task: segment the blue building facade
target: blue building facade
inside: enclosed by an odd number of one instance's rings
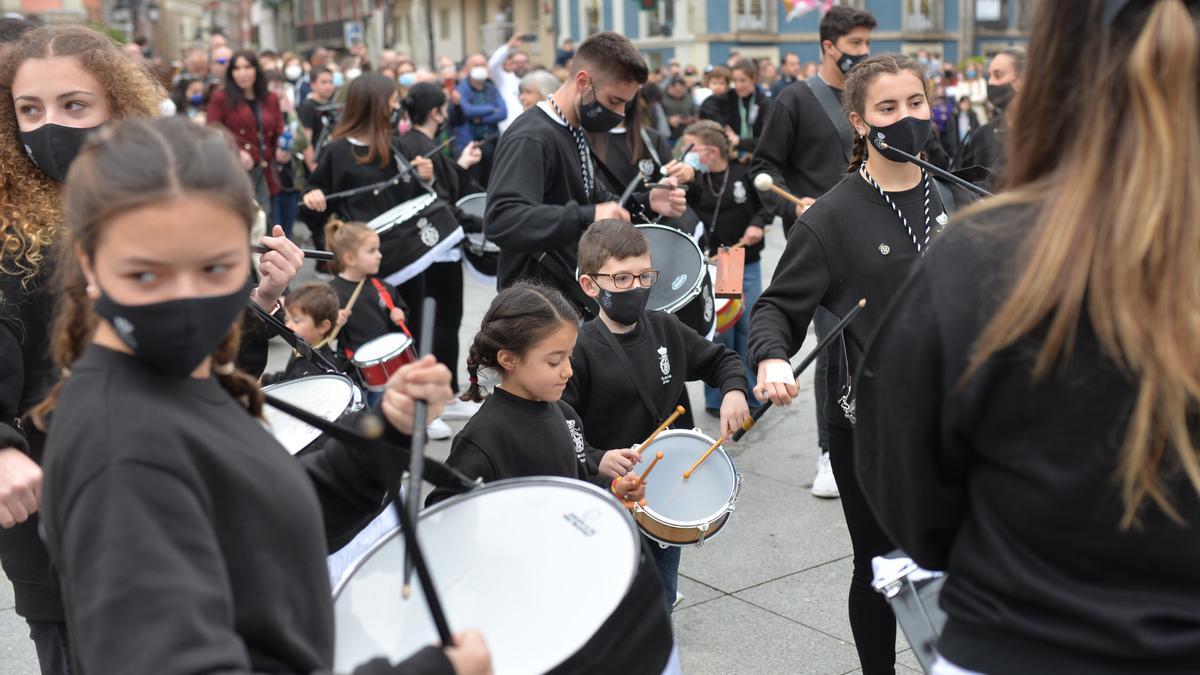
[[[734,49],[744,56],[778,59],[787,52],[798,53],[802,62],[820,60],[818,30],[821,13],[813,10],[793,20],[787,20],[788,9],[781,0],[585,0],[558,0],[558,39],[570,36],[577,42],[591,33],[607,30],[620,32],[635,42],[653,68],[665,64],[672,58],[697,66],[724,63]],[[1004,47],[1025,42],[1030,0],[842,0],[838,3],[866,9],[875,15],[879,24],[872,37],[872,53],[900,52],[911,54],[922,49],[940,56],[945,63],[960,63],[969,57],[989,56]]]

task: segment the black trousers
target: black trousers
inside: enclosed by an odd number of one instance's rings
[[[883,595],[871,588],[873,573],[871,563],[873,557],[886,554],[895,548],[872,513],[855,474],[852,430],[830,423],[828,430],[831,462],[851,540],[853,552],[853,570],[848,599],[849,617],[856,647],[864,675],[893,674],[895,662],[896,620]]]
[[[451,386],[455,393],[459,391],[458,373],[459,355],[459,330],[463,316],[463,301],[464,287],[462,262],[435,263],[425,271],[425,294],[435,299],[437,303],[435,323],[434,327],[433,352],[439,362],[445,364],[452,372]]]
[[[415,340],[419,340],[421,325],[421,311],[424,298],[426,294],[426,271],[397,286],[397,291],[407,307],[405,325]],[[421,345],[415,345],[419,352]]]

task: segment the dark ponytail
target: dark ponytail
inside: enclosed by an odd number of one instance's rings
[[[519,282],[497,294],[481,321],[480,328],[469,349],[467,360],[469,387],[460,398],[465,401],[481,402],[485,396],[479,382],[479,370],[484,369],[495,371],[503,370],[497,358],[501,349],[522,355],[563,324],[577,325],[579,317],[571,303],[558,291],[552,288],[528,282]]]

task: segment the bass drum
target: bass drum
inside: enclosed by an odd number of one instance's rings
[[[625,508],[602,489],[580,481],[547,477],[501,480],[444,501],[420,512],[418,535],[450,626],[481,629],[491,651],[495,675],[524,675],[532,673],[663,672],[672,656],[673,638],[657,570]],[[438,639],[419,582],[408,600],[402,599],[405,550],[403,533],[396,529],[352,566],[334,592],[336,634],[334,670],[342,673],[377,656],[398,662]]]
[[[463,249],[468,271],[475,279],[488,286],[495,287],[498,267],[499,247],[485,237],[484,232],[466,232]],[[465,213],[483,220],[486,209],[486,192],[468,194],[456,202],[456,207]]]
[[[681,321],[710,340],[715,333],[715,306],[712,285],[709,277],[707,261],[699,246],[691,236],[672,227],[652,224],[636,225],[648,241],[654,266],[660,270],[659,280],[651,290],[647,308],[677,314]]]

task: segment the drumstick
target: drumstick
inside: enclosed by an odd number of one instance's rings
[[[640,478],[644,482],[653,469],[662,458],[663,460],[664,454],[662,451],[658,451],[655,458],[643,473],[642,473]]]
[[[427,438],[427,422],[428,401],[419,399],[414,402],[414,412],[412,442],[412,452],[410,457],[408,491],[408,509],[409,519],[415,528],[418,518],[418,508],[424,464],[424,448]],[[419,359],[432,353],[434,321],[437,303],[432,297],[425,297],[422,309],[422,322],[420,334]],[[416,555],[406,555],[403,590],[405,599],[411,595],[410,578]],[[428,594],[429,586],[425,578],[421,578],[422,585]]]
[[[845,315],[828,335],[818,343],[814,350],[805,357],[793,372],[793,377],[797,378],[817,357],[825,349],[838,337],[865,306],[867,301],[864,297]],[[752,428],[766,411],[771,408],[772,403],[767,401],[753,413],[752,417],[744,423],[741,428],[733,435],[732,440],[737,442]]]
[[[318,250],[300,249],[305,258],[317,260],[334,260],[335,257],[333,253],[329,251]],[[261,244],[257,244],[252,246],[253,253],[264,254],[273,249]]]
[[[688,479],[705,460],[724,442],[725,437],[721,436],[706,451],[683,475],[683,479]]]
[[[754,185],[756,189],[763,192],[767,191],[771,191],[784,198],[798,205],[804,205],[803,201],[782,188],[775,185],[771,176],[765,173],[760,173],[754,177]]]
[[[350,311],[355,303],[365,283],[366,279],[365,276],[358,284],[348,301],[345,310]],[[342,328],[342,325],[336,325],[327,338],[318,346],[322,346],[333,342]]]
[[[677,405],[674,411],[647,439],[643,444],[639,445],[637,451],[639,454],[648,446],[652,443],[659,434],[670,426],[679,416],[683,414],[686,410],[683,406]]]

